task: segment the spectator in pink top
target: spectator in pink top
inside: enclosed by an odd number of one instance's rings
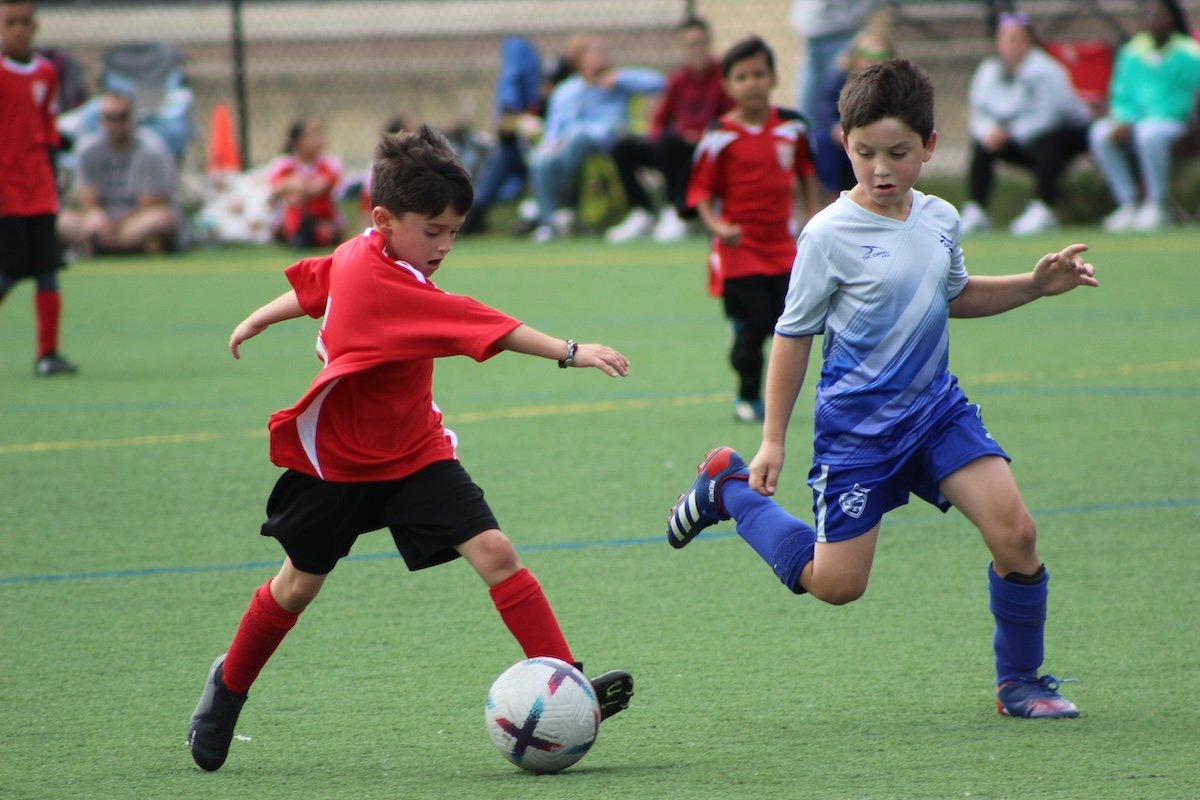
[[[657,241],[674,241],[686,236],[687,221],[696,217],[695,211],[687,207],[685,200],[693,154],[697,143],[713,120],[733,107],[732,100],[724,93],[720,64],[713,54],[710,27],[704,19],[692,16],[677,26],[684,62],[670,74],[666,90],[652,117],[647,136],[625,136],[615,144],[613,155],[630,208],[625,219],[605,234],[609,242],[622,242],[652,234]],[[637,176],[645,168],[656,170],[663,175],[667,203],[656,221],[649,195]]]

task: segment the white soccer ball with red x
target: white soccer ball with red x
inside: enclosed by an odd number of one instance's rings
[[[500,753],[519,768],[536,773],[551,773],[563,770],[580,760],[590,750],[597,736],[601,717],[598,700],[588,679],[572,665],[555,658],[537,657],[518,662],[501,674],[492,685],[485,704],[485,723],[492,741]]]

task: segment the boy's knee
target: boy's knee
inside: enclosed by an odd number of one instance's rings
[[[828,585],[823,585],[818,581],[814,581],[812,586],[807,587],[808,593],[825,603],[836,606],[845,605],[860,599],[865,593],[867,586],[865,582],[839,582]]]

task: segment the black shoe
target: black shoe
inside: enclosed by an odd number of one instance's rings
[[[629,673],[621,670],[612,670],[594,678],[589,679],[599,702],[602,721],[614,715],[627,708],[630,700],[634,693],[633,678]]]
[[[225,685],[223,678],[224,653],[216,658],[210,669],[203,692],[189,724],[188,742],[194,760],[199,767],[207,771],[216,771],[222,766],[227,757],[237,719],[247,696],[234,694]]]
[[[34,374],[38,377],[47,377],[59,375],[72,375],[78,372],[78,366],[54,351],[50,351],[36,360],[34,367]]]

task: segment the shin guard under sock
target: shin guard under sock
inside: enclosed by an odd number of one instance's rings
[[[38,289],[35,293],[34,298],[37,338],[37,355],[38,359],[58,349],[58,336],[61,311],[61,293],[57,290],[50,290]]]
[[[990,564],[988,568],[991,611],[995,619],[994,645],[997,679],[997,685],[1016,678],[1035,678],[1044,658],[1044,628],[1047,612],[1048,586],[1049,574],[1042,568],[1040,581],[1033,583],[1001,578]]]
[[[227,688],[235,694],[245,695],[284,637],[296,623],[299,614],[287,611],[278,605],[271,594],[269,581],[257,589],[241,621],[226,655],[222,670],[223,677]]]
[[[772,569],[784,585],[794,592],[802,593],[798,580],[806,564],[813,559],[816,537],[814,529],[806,523],[790,514],[771,498],[760,495],[749,487],[748,482],[741,480],[728,480],[721,485],[721,501],[724,508],[736,522],[737,532]]]
[[[511,576],[490,588],[489,592],[497,611],[527,657],[550,656],[572,664],[574,659],[551,607],[537,579],[527,569],[523,568]]]

